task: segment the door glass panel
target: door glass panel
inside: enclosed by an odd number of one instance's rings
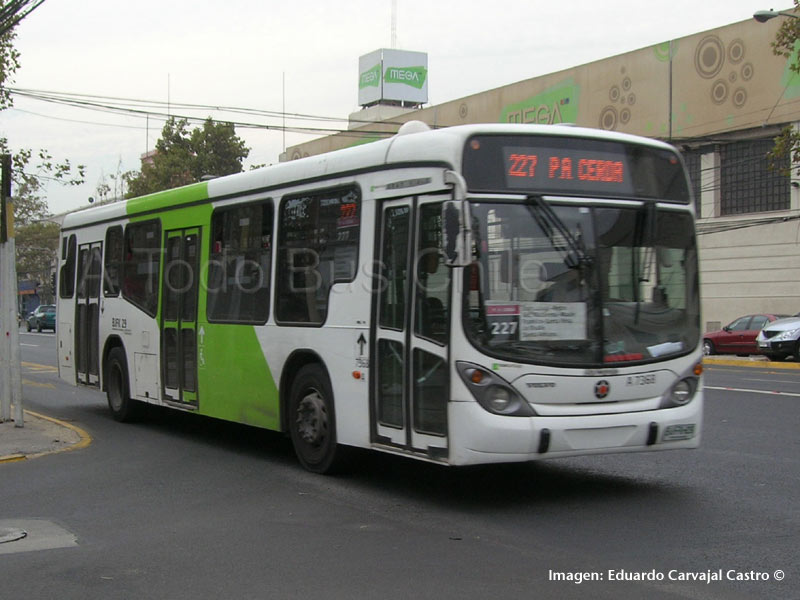
[[[101,248],[98,246],[91,247],[91,251],[88,279],[87,284],[89,298],[99,298],[100,293],[102,258]]]
[[[167,240],[166,253],[164,297],[164,319],[168,321],[173,321],[177,320],[178,310],[179,292],[182,288],[184,275],[183,273],[184,269],[180,261],[180,237],[172,237]]]
[[[88,358],[86,350],[87,344],[87,318],[88,304],[82,303],[77,305],[76,310],[76,325],[75,334],[77,342],[76,345],[76,359],[78,372],[84,374],[84,378],[87,370],[87,362]]]
[[[88,248],[84,248],[79,251],[78,260],[78,276],[77,295],[79,299],[85,299],[88,295],[87,282],[89,273],[90,265],[89,263],[90,257]]]
[[[164,373],[165,387],[174,389],[178,387],[178,340],[176,328],[166,328],[163,335],[164,343]]]
[[[183,297],[181,316],[183,321],[195,321],[197,302],[197,270],[198,252],[197,235],[191,234],[184,237],[184,258],[182,265],[184,273],[181,290]]]
[[[447,370],[444,360],[440,357],[416,348],[413,353],[414,405],[414,429],[420,433],[444,436],[446,432],[446,406],[448,393]]]
[[[382,254],[382,261],[380,267],[381,275],[379,279],[381,291],[380,300],[380,326],[398,330],[402,330],[406,309],[406,291],[409,284],[408,269],[408,247],[410,208],[406,206],[398,206],[387,209],[384,214],[384,232]]]
[[[417,257],[417,287],[415,313],[415,334],[434,341],[443,345],[447,343],[449,314],[450,270],[444,264],[444,258],[439,249],[441,245],[441,203],[422,204],[420,211]]]
[[[381,424],[393,427],[403,427],[403,387],[404,375],[403,344],[397,341],[382,339],[378,343],[378,362],[379,366],[378,381],[378,419]]]
[[[88,373],[91,375],[98,375],[99,355],[99,305],[96,303],[92,303],[87,306],[88,322],[88,360]]]
[[[183,329],[181,332],[181,338],[183,358],[182,383],[182,387],[184,391],[191,392],[195,392],[196,368],[195,333],[193,329]]]

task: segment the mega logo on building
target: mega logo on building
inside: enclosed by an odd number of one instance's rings
[[[420,105],[428,102],[427,53],[385,49],[380,49],[359,58],[359,105],[364,106],[378,104],[383,101],[398,102]]]

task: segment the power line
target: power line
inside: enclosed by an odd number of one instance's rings
[[[17,88],[8,88],[12,95],[38,101],[63,105],[78,108],[142,118],[154,117],[165,120],[171,117],[184,119],[192,123],[203,123],[207,118],[184,114],[180,115],[175,113],[175,109],[187,111],[203,111],[222,112],[283,120],[287,118],[299,121],[314,121],[324,123],[346,122],[345,118],[295,113],[230,106],[172,102],[168,104],[160,101],[82,94],[77,94]],[[341,134],[354,137],[377,136],[389,136],[390,132],[373,130],[355,130],[333,127],[318,127],[295,125],[257,123],[250,121],[224,119],[237,127],[284,131],[305,134]],[[381,124],[401,126],[403,122],[385,121]],[[353,123],[374,124],[373,121],[348,120]]]

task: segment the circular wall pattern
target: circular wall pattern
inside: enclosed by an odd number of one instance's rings
[[[695,66],[698,73],[703,78],[710,79],[714,77],[722,70],[725,59],[725,51],[723,43],[717,35],[709,35],[699,42],[695,54]]]

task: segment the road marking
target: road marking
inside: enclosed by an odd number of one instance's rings
[[[22,380],[22,384],[31,386],[44,388],[49,389],[56,389],[55,385],[51,383],[45,383],[37,382],[23,378]]]
[[[31,371],[36,372],[52,372],[54,373],[58,371],[58,368],[50,365],[45,365],[41,364],[22,361],[21,366]]]
[[[706,385],[704,389],[716,390],[721,391],[744,392],[761,394],[785,396],[800,397],[800,393],[799,393],[765,390],[751,389],[727,387],[708,386]]]

